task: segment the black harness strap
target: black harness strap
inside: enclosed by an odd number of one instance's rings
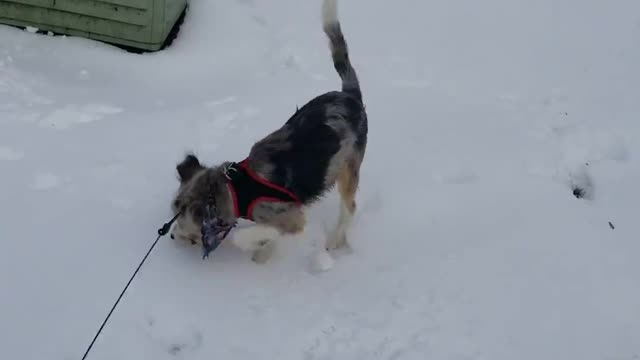
[[[252,215],[253,209],[257,203],[264,201],[279,202],[291,202],[300,204],[299,198],[286,189],[270,182],[260,177],[248,168],[245,161],[238,163],[232,163],[227,169],[226,173],[234,200],[236,216],[242,218],[252,220]]]

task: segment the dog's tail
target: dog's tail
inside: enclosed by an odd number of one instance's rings
[[[361,101],[362,95],[357,74],[350,61],[349,57],[347,44],[343,35],[338,17],[337,0],[323,0],[322,13],[323,29],[330,41],[330,47],[335,68],[342,80],[342,91],[354,95]]]

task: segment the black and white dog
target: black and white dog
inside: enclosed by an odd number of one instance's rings
[[[238,163],[226,162],[214,167],[204,167],[195,155],[190,154],[176,167],[181,185],[171,206],[177,218],[172,237],[203,244],[206,254],[221,242],[239,218],[251,220],[256,224],[235,231],[232,242],[241,249],[254,252],[252,258],[256,263],[264,263],[271,257],[275,240],[282,236],[302,232],[305,226],[304,208],[317,200],[337,183],[341,199],[339,222],[326,242],[326,249],[336,249],[347,245],[346,232],[356,209],[355,196],[358,188],[360,168],[364,158],[367,143],[368,123],[357,74],[350,62],[347,46],[338,18],[337,0],[324,0],[322,7],[323,29],[329,40],[334,66],[342,80],[342,91],[329,92],[315,98],[303,106],[279,129],[254,144],[247,158]]]

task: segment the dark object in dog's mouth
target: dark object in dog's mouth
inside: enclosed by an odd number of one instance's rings
[[[217,218],[205,219],[202,224],[201,230],[203,250],[203,259],[206,259],[211,252],[215,250],[228,235],[232,228],[236,226],[236,223],[229,223]]]

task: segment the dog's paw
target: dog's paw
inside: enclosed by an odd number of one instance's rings
[[[265,241],[261,245],[257,250],[253,251],[252,257],[252,261],[258,264],[263,264],[267,262],[272,258],[275,246],[275,241]]]
[[[273,228],[259,225],[255,225],[250,227],[239,229],[234,233],[231,239],[232,242],[235,246],[243,251],[258,251],[263,247],[266,241],[277,238],[278,234],[277,230]]]
[[[329,236],[328,236],[325,247],[327,251],[334,250],[338,250],[346,247],[347,246],[347,242],[346,235],[344,232],[337,232],[339,233],[334,233]]]
[[[334,267],[334,261],[332,257],[328,252],[324,251],[318,251],[315,255],[312,260],[312,270],[315,272],[324,272],[328,271]]]

